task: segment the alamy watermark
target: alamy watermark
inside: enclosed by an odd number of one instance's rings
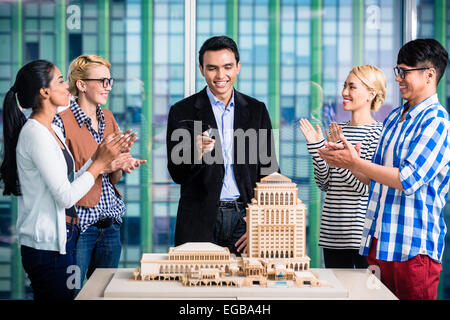
[[[366,281],[366,285],[368,289],[373,290],[377,290],[381,289],[381,274],[380,267],[376,265],[370,265],[367,269],[367,273],[369,273],[369,275]]]
[[[81,289],[81,271],[79,266],[77,265],[71,265],[67,267],[67,269],[66,273],[69,274],[69,275],[66,281],[66,285],[69,290],[78,289],[76,290]]]
[[[200,147],[196,147],[196,137],[202,136],[202,121],[194,121],[193,130],[182,128],[175,129],[170,136],[170,142],[178,142],[171,149],[170,159],[172,163],[176,165],[187,164],[199,164],[203,163],[208,164],[257,164],[261,165],[261,175],[269,175],[278,169],[273,139],[279,129],[249,129],[245,130],[241,129],[231,130],[222,132],[226,139],[233,139],[233,153],[236,152],[235,157],[228,157],[228,154],[222,152],[222,148],[220,144],[221,139],[217,139],[220,135],[218,129],[211,129],[210,137],[215,139],[214,152],[205,152],[200,158]]]
[[[79,5],[71,5],[67,7],[66,12],[67,13],[66,24],[68,30],[80,30],[81,28],[81,9]]]

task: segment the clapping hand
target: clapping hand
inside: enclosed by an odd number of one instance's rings
[[[319,156],[324,160],[331,166],[353,170],[356,162],[360,157],[360,153],[361,143],[358,143],[355,148],[350,142],[349,143],[343,134],[338,137],[343,143],[325,142],[325,147],[318,150]]]
[[[147,162],[147,160],[136,159],[131,157],[124,167],[120,169],[128,173],[131,173],[131,171],[137,168],[142,164]]]
[[[306,119],[301,119],[300,122],[300,129],[305,138],[308,144],[309,143],[317,143],[324,140],[324,137],[321,129],[319,125],[317,124],[316,123],[316,128],[313,127],[310,122]]]
[[[128,173],[140,166],[142,164],[147,162],[146,160],[142,160],[133,158],[130,153],[121,153],[107,166],[105,168],[102,172],[102,174],[106,173],[110,173],[114,172],[118,170],[122,170]]]
[[[96,151],[92,157],[93,161],[100,161],[104,163],[105,167],[109,164],[122,152],[128,152],[133,144],[137,139],[135,131],[133,134],[131,129],[123,133],[120,131],[112,133],[105,138],[98,146]]]
[[[337,124],[336,122],[332,122],[329,126],[329,130],[326,130],[327,143],[328,142],[336,142],[340,141],[340,137],[338,137],[342,134],[343,135],[342,127]]]
[[[131,147],[138,138],[137,136],[137,132],[133,132],[132,134],[132,129],[130,129],[126,131],[123,136],[126,136],[126,143],[121,151],[121,152],[126,153],[128,153],[130,151]],[[118,132],[114,132],[110,134],[103,139],[102,143],[109,143],[120,131]]]

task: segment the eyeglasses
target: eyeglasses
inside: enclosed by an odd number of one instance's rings
[[[102,82],[103,87],[106,88],[107,88],[109,84],[111,87],[112,88],[114,84],[114,79],[112,78],[103,78],[99,79],[82,79],[80,80],[89,81],[97,81]]]
[[[405,79],[407,71],[408,72],[418,70],[425,70],[431,68],[429,67],[423,67],[419,68],[407,69],[401,68],[396,66],[394,69],[394,73],[396,78],[399,74],[402,79]]]

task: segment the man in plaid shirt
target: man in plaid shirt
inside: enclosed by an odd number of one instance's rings
[[[443,213],[449,191],[449,161],[450,157],[449,136],[449,114],[439,102],[436,92],[437,86],[446,68],[448,61],[448,53],[438,41],[431,39],[417,39],[407,43],[399,51],[395,73],[402,97],[407,103],[391,111],[384,122],[383,129],[376,152],[371,162],[359,158],[358,153],[359,146],[354,147],[341,135],[342,144],[326,144],[326,148],[319,150],[319,155],[331,165],[349,169],[362,181],[370,185],[368,208],[361,243],[360,254],[366,256],[370,265],[377,265],[380,269],[382,282],[400,299],[436,299],[446,229]]]

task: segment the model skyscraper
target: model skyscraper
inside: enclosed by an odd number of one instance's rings
[[[322,282],[309,270],[310,259],[306,254],[306,207],[297,196],[298,192],[297,186],[288,178],[278,173],[273,173],[258,182],[254,191],[254,197],[247,208],[247,253],[238,258],[227,249],[211,243],[199,242],[191,242],[175,247],[171,247],[168,254],[143,254],[141,261],[141,267],[135,270],[134,279],[157,281],[179,281],[188,286],[240,286],[258,285],[265,286],[274,281],[274,285],[291,281],[297,286],[322,286]]]

